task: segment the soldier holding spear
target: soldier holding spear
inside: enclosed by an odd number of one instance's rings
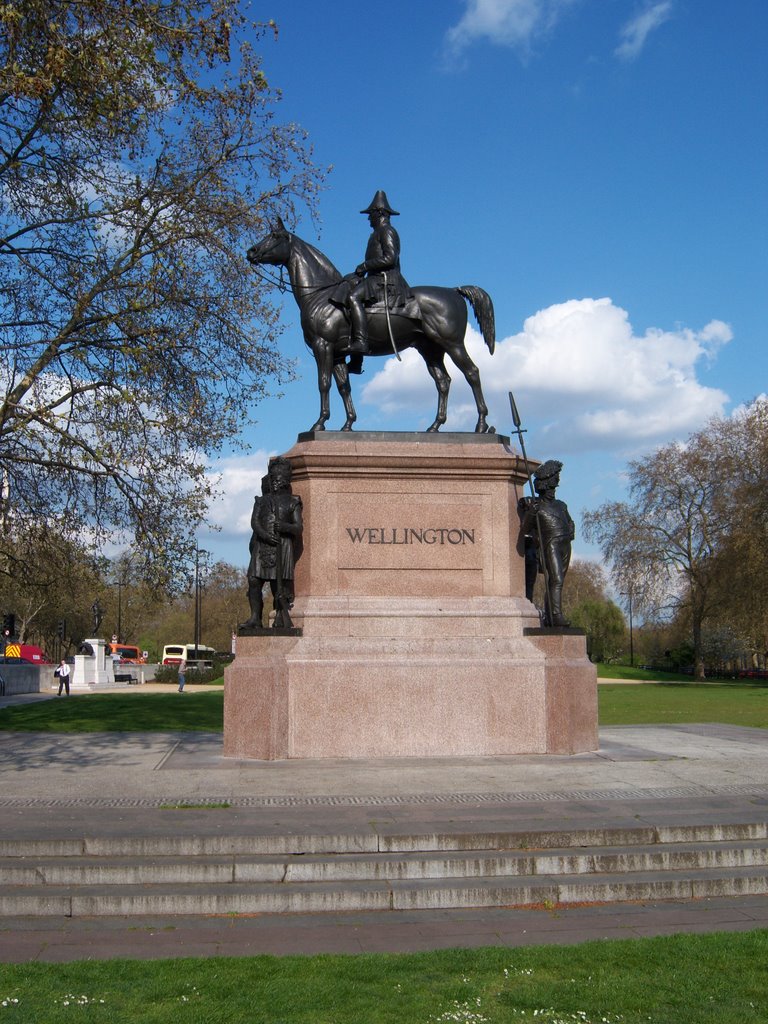
[[[544,575],[545,595],[544,624],[553,627],[567,627],[569,623],[562,613],[562,590],[571,555],[571,543],[575,535],[575,526],[565,503],[554,497],[563,463],[556,460],[550,460],[542,464],[531,475],[522,435],[521,422],[513,396],[510,391],[509,396],[513,420],[520,443],[532,496],[521,498],[518,506],[522,519],[521,529],[526,536],[534,539],[537,568]],[[532,600],[535,572],[531,578],[526,570],[526,596]]]

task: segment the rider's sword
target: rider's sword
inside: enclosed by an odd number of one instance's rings
[[[383,271],[384,285],[384,303],[389,336],[393,351],[398,361],[402,361],[401,357],[397,349],[391,326],[390,315],[388,301],[388,295],[387,276],[386,271]]]

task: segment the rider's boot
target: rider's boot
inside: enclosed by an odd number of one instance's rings
[[[349,299],[349,306],[352,330],[352,336],[349,348],[350,355],[364,355],[369,354],[367,323],[365,311],[361,301],[356,297],[351,295]],[[349,372],[361,372],[355,370]]]

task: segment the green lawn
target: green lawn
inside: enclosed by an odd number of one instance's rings
[[[613,679],[647,681],[671,681],[692,682],[692,676],[680,673],[664,672],[653,670],[644,669],[634,666],[599,663],[596,666],[599,679]]]
[[[221,732],[223,727],[223,691],[194,692],[187,690],[183,695],[173,692],[166,694],[93,694],[38,702],[0,709],[0,730],[59,732],[202,731]],[[768,685],[757,683],[696,684],[688,682],[639,685],[601,684],[598,688],[600,725],[647,724],[672,724],[680,722],[714,722],[763,728],[768,728]]]
[[[711,722],[763,728],[768,728],[768,686],[757,684],[730,683],[718,684],[696,684],[688,682],[640,685],[602,684],[598,687],[599,721],[601,725],[656,724],[672,724],[684,722]]]
[[[41,731],[61,733],[82,732],[182,731],[223,731],[223,691],[205,691],[197,693],[187,690],[181,695],[175,689],[170,693],[91,694],[57,698],[0,709],[0,730]]]
[[[8,965],[0,967],[0,1019],[3,1023],[84,1021],[96,1024],[331,1024],[429,1024],[458,1021],[468,1024],[539,1024],[765,1024],[768,1015],[768,930],[587,943],[578,946],[438,951],[430,953],[344,956],[227,958]]]

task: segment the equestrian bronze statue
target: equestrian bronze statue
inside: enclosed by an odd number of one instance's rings
[[[270,265],[286,267],[295,300],[299,307],[304,338],[316,361],[320,396],[320,415],[310,431],[323,430],[330,415],[330,385],[333,378],[347,411],[343,431],[350,431],[357,417],[352,400],[349,373],[359,371],[360,355],[387,356],[413,346],[423,358],[438,391],[437,415],[428,432],[436,432],[446,422],[450,377],[443,362],[446,353],[463,374],[472,391],[478,414],[475,432],[488,433],[487,408],[482,392],[479,370],[467,352],[464,339],[468,320],[467,301],[473,309],[490,354],[495,349],[495,326],[492,299],[483,289],[472,285],[452,288],[423,286],[409,288],[403,304],[393,298],[390,283],[400,286],[399,261],[396,279],[384,281],[383,289],[378,290],[378,280],[370,285],[366,276],[360,288],[361,273],[344,277],[323,253],[287,230],[279,217],[274,230],[247,251],[247,259],[254,265]],[[363,301],[367,331],[353,330],[349,308],[350,295],[353,303]],[[388,218],[381,218],[377,208],[375,232],[388,223]],[[371,276],[367,258],[358,271]]]

